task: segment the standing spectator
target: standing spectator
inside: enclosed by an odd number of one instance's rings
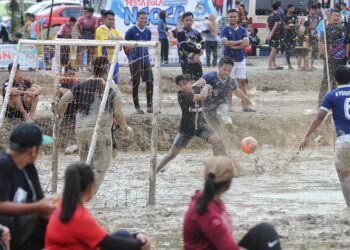
[[[233,58],[235,65],[230,74],[230,78],[236,79],[238,84],[238,88],[247,96],[246,85],[246,65],[244,48],[249,47],[249,39],[246,30],[242,27],[238,25],[238,13],[235,9],[231,9],[228,13],[228,17],[229,25],[222,29],[221,33],[221,37],[224,48],[224,56]],[[244,112],[255,112],[255,110],[249,107],[244,103],[242,103],[242,108]],[[232,92],[230,92],[230,96],[228,98],[228,103],[232,110]]]
[[[82,39],[91,40],[95,39],[95,35],[97,18],[93,16],[94,10],[92,7],[88,7],[85,12],[83,16],[79,17],[76,24],[79,29],[80,33],[80,38]],[[78,50],[78,63],[81,67],[82,69],[83,59],[83,54],[87,52],[87,67],[89,68],[94,56],[94,49],[91,45],[87,48],[82,46],[80,46]]]
[[[233,0],[225,0],[227,1],[226,4],[226,11],[227,11],[233,8]]]
[[[0,152],[0,224],[9,228],[11,233],[11,249],[22,250],[34,250],[43,249],[47,220],[55,208],[52,201],[44,197],[38,174],[35,165],[35,161],[38,157],[41,146],[52,144],[53,140],[51,137],[44,135],[39,127],[33,123],[21,123],[10,132],[9,146],[5,152]]]
[[[75,121],[75,130],[79,152],[81,162],[85,162],[87,158],[91,142],[100,108],[108,73],[108,67],[109,63],[107,58],[103,57],[97,57],[93,63],[93,77],[81,82],[65,93],[60,100],[58,104],[58,116],[63,119],[68,103],[76,102],[77,113]],[[116,92],[111,89],[108,96],[105,110],[102,114],[96,143],[96,147],[93,155],[92,164],[96,172],[96,191],[102,182],[111,162],[112,154],[112,137],[111,128],[113,124],[120,125],[124,132],[128,132],[132,129],[128,127],[121,109],[121,104]]]
[[[218,38],[217,40],[219,29],[218,24],[216,21],[216,17],[214,13],[211,13],[208,18],[208,22],[206,26],[206,30],[204,31],[205,35],[205,39],[206,59],[206,63],[207,67],[211,67],[211,54],[213,54],[213,59],[212,64],[215,68],[217,64],[218,55],[217,51],[218,47]]]
[[[342,20],[342,24],[346,27],[349,23],[349,17],[348,19],[349,11],[347,9],[346,3],[342,2],[340,4],[339,2],[339,7],[341,15]]]
[[[243,8],[240,3],[240,0],[235,0],[235,8],[233,8],[237,11],[238,15],[238,23],[241,24],[243,19],[245,18],[245,13]],[[228,9],[228,15],[230,10],[231,9]]]
[[[293,69],[292,64],[291,66],[290,58],[294,50],[296,37],[297,37],[297,31],[299,28],[299,24],[298,17],[294,12],[295,8],[293,7],[295,6],[291,4],[287,6],[287,14],[285,15],[284,22],[285,36],[284,40],[285,44],[285,53],[286,59],[288,66],[289,69]]]
[[[281,17],[277,14],[278,8],[278,3],[277,5],[276,3],[272,5],[272,12],[269,16],[267,20],[268,27],[270,32],[268,37],[269,43],[270,48],[271,46],[271,50],[269,58],[269,64],[268,69],[270,70],[283,69],[283,67],[278,66],[276,63],[276,57],[277,51],[280,45],[281,39]]]
[[[76,163],[68,166],[65,172],[64,188],[62,201],[56,209],[50,219],[47,229],[45,244],[45,249],[58,249],[62,250],[77,249],[91,249],[112,250],[116,249],[131,250],[149,250],[151,247],[151,239],[147,236],[141,233],[132,234],[127,231],[123,230],[118,231],[114,234],[110,235],[99,225],[84,204],[88,202],[93,198],[96,190],[95,183],[95,176],[91,166],[80,163]]]
[[[257,56],[256,49],[260,47],[260,41],[261,41],[258,35],[257,36],[258,30],[257,28],[253,28],[253,29],[250,35],[249,34],[249,38],[252,48],[252,54],[253,56]]]
[[[8,227],[0,225],[0,250],[8,250],[10,249],[10,245],[11,235]]]
[[[141,78],[146,84],[146,88],[147,110],[148,113],[153,113],[153,76],[150,61],[148,48],[143,48],[139,47],[137,48],[131,48],[127,50],[127,54],[129,62],[130,72],[132,80],[133,88],[133,100],[137,115],[138,114],[144,114],[144,112],[141,108],[139,103],[138,92],[139,87]],[[148,21],[148,14],[144,12],[139,12],[137,15],[137,24],[128,30],[125,35],[125,40],[140,41],[150,41],[152,33],[146,26]]]
[[[98,27],[96,31],[96,40],[122,40],[122,37],[120,33],[115,28],[115,16],[114,12],[110,10],[107,10],[103,12],[103,16],[104,24]],[[111,62],[113,57],[114,51],[114,47],[97,46],[97,55],[100,57],[104,57],[108,58],[110,64]],[[115,66],[113,75],[113,79],[116,84],[120,81],[118,81],[119,71],[119,65],[118,62]]]
[[[30,29],[32,22],[31,13],[26,13],[25,16],[24,33],[23,31],[24,37],[24,39],[29,39]]]
[[[35,16],[34,14],[30,14],[31,21],[29,33],[29,39],[34,40],[38,40],[38,35],[40,32],[41,27],[39,26],[41,26],[39,20],[37,20],[36,21]]]
[[[194,80],[198,80],[203,74],[202,66],[200,61],[200,57],[203,53],[205,44],[200,33],[196,30],[192,29],[193,21],[194,16],[192,12],[187,12],[182,15],[184,26],[181,30],[177,32],[177,39],[179,47],[180,61],[181,63],[182,73],[190,75]]]
[[[238,244],[232,235],[233,227],[231,217],[225,207],[223,200],[221,199],[222,195],[230,189],[232,182],[232,178],[237,175],[236,169],[231,160],[225,156],[216,156],[205,162],[204,179],[204,189],[195,193],[184,216],[183,229],[184,250],[201,249],[223,249],[238,250],[242,249],[257,250],[280,250],[281,248],[279,237],[276,231],[272,225],[266,223],[262,223],[255,226],[243,237]]]
[[[162,10],[159,14],[159,18],[160,18],[158,25],[158,30],[159,40],[161,43],[161,57],[162,63],[167,64],[168,64],[169,45],[168,35],[167,35],[169,28],[167,27],[166,20],[167,15],[166,11]]]
[[[223,4],[224,4],[223,0],[214,0],[213,3],[214,1],[214,6],[218,14],[221,15],[223,14]],[[227,1],[231,1],[231,6],[232,4],[232,0],[229,0]]]
[[[39,97],[38,97],[41,93],[42,89],[41,87],[23,78],[20,70],[20,66],[18,63],[12,87],[10,90],[8,88],[9,80],[6,80],[3,85],[3,97],[5,99],[6,91],[10,91],[10,97],[6,113],[6,116],[10,118],[21,118],[25,121],[31,121],[31,122],[35,120],[35,113]],[[8,71],[10,74],[13,66],[12,63],[8,65]]]
[[[317,9],[317,14],[321,20],[323,19],[323,15],[322,6],[320,2],[318,2],[316,3]]]
[[[316,29],[318,25],[318,24],[321,20],[319,16],[318,14],[317,16],[317,7],[316,5],[312,5],[309,9],[308,14],[309,15],[305,16],[304,23],[307,33],[309,37],[309,43],[311,51],[310,66],[312,69],[316,69],[314,66],[314,62],[317,58],[319,53],[318,46],[318,37]]]
[[[346,31],[345,27],[341,23],[341,15],[338,9],[331,9],[330,23],[326,25],[326,37],[327,47],[325,47],[324,40],[324,32],[321,32],[319,43],[320,52],[323,56],[327,56],[325,52],[327,49],[328,57],[328,66],[329,72],[327,72],[326,61],[324,59],[324,68],[323,77],[320,89],[319,96],[319,104],[320,104],[328,90],[328,80],[327,73],[329,73],[331,84],[332,91],[336,86],[336,82],[334,77],[334,73],[337,67],[341,65],[346,65],[347,61],[347,56],[349,53],[349,42],[346,36]]]
[[[60,29],[57,33],[57,38],[71,39],[72,37],[72,30],[77,21],[75,17],[70,17],[68,22],[64,24],[61,25]],[[70,46],[68,45],[63,45],[65,46],[61,46],[61,50],[60,51],[61,55],[60,56],[61,64],[63,67],[67,65],[68,65],[70,58]]]
[[[309,44],[309,38],[305,29],[304,25],[301,25],[300,29],[298,31],[298,36],[297,34],[295,49],[297,58],[298,70],[305,71],[312,71],[312,70],[309,65],[309,51],[310,53]]]
[[[104,14],[105,10],[101,10],[100,12],[101,16],[98,18],[97,19],[95,28],[97,29],[98,27],[104,24]]]

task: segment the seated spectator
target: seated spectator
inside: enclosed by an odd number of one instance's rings
[[[92,167],[82,163],[76,163],[69,165],[65,172],[65,181],[62,201],[58,206],[51,217],[47,229],[45,243],[45,249],[58,249],[62,250],[69,249],[94,249],[109,250],[119,249],[128,250],[139,249],[146,250],[150,249],[150,237],[139,233],[133,235],[126,231],[120,231],[112,235],[107,234],[96,221],[85,207],[84,204],[90,201],[93,197],[96,190],[94,173]]]
[[[18,44],[19,40],[22,39],[23,35],[20,33],[16,33],[14,39],[10,41],[10,44]]]
[[[260,41],[260,39],[258,35],[257,37],[258,30],[257,28],[253,28],[252,32],[250,33],[249,38],[252,48],[252,56],[257,56],[256,51],[257,48],[259,48],[261,39]]]
[[[205,163],[205,182],[203,191],[197,191],[193,197],[188,209],[185,215],[183,228],[184,246],[184,250],[205,249],[213,249],[222,250],[226,249],[235,250],[243,249],[252,250],[269,250],[267,249],[277,250],[281,249],[279,238],[273,226],[269,224],[263,223],[259,224],[251,229],[238,244],[232,236],[233,226],[230,216],[226,210],[224,203],[221,199],[222,194],[229,190],[233,177],[236,176],[236,171],[230,159],[225,156],[216,156]]]
[[[7,227],[0,225],[0,250],[6,250],[10,249],[10,241],[11,237],[9,229]]]
[[[6,113],[6,116],[12,118],[21,118],[25,121],[35,121],[35,113],[38,101],[38,96],[41,94],[42,88],[28,80],[24,79],[21,73],[20,69],[20,65],[18,63],[12,87],[10,90],[10,97]],[[4,82],[3,87],[3,97],[4,99],[9,83],[9,79]],[[8,72],[10,73],[12,69],[13,64],[12,63],[8,65]]]
[[[20,250],[34,250],[43,249],[44,245],[44,239],[47,222],[47,220],[55,208],[52,200],[46,199],[44,196],[37,171],[34,163],[38,156],[41,145],[47,145],[52,143],[53,139],[49,136],[43,135],[41,129],[33,123],[26,122],[18,125],[11,131],[9,139],[9,146],[5,152],[0,152],[0,224],[8,227],[11,233],[11,249]]]
[[[72,68],[68,66],[65,68],[64,78],[60,79],[59,83],[60,85],[59,86],[60,98],[70,90],[77,84],[79,83],[75,76],[75,70]],[[76,104],[74,103],[69,103],[67,107],[65,113],[65,117],[72,119],[75,119],[75,115],[77,110]]]

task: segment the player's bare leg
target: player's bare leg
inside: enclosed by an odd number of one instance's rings
[[[13,108],[17,109],[21,114],[25,122],[26,121],[33,122],[33,121],[25,109],[24,106],[22,99],[20,95],[14,95],[16,96],[11,96],[10,100],[8,105]]]
[[[247,97],[247,86],[246,88],[247,79],[237,79],[238,87]],[[243,100],[242,102],[242,110],[245,112],[256,112],[255,110],[248,106],[243,103]]]
[[[218,155],[222,155],[226,156],[227,155],[226,150],[224,144],[222,140],[217,133],[213,133],[212,136],[211,134],[207,140],[207,142],[213,146],[213,153]]]
[[[341,186],[343,195],[346,202],[348,208],[350,208],[350,171],[343,171],[337,170],[337,171]]]
[[[276,65],[275,59],[276,61],[277,48],[273,47],[272,46],[269,58],[269,64],[268,69],[276,69],[277,66]]]
[[[160,162],[157,166],[157,172],[161,171],[164,167],[180,153],[181,150],[182,149],[174,146],[173,145],[166,155],[162,158]]]
[[[24,105],[28,107],[30,107],[30,111],[29,115],[31,119],[35,121],[36,118],[35,113],[39,99],[39,98],[38,94],[37,96],[31,97],[26,97],[24,100]]]

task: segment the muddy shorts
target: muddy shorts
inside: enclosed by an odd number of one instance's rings
[[[336,150],[335,165],[337,170],[342,171],[350,171],[350,134],[346,134],[346,135],[339,136],[336,141]]]
[[[269,46],[275,48],[279,48],[280,46],[281,41],[280,40],[278,37],[272,37],[269,41]]]
[[[214,132],[210,127],[206,126],[202,126],[192,133],[186,133],[178,132],[176,136],[174,141],[173,146],[177,148],[185,148],[190,141],[195,135],[203,140],[207,141],[208,139]]]

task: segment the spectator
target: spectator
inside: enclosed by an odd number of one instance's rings
[[[115,28],[115,16],[114,12],[110,10],[106,10],[105,12],[104,10],[103,16],[104,24],[98,27],[96,31],[96,40],[122,40],[122,36],[121,35]],[[114,51],[114,47],[112,47],[98,46],[97,51],[98,58],[99,57],[104,57],[108,58],[110,64],[111,62],[113,57]],[[114,83],[118,83],[119,68],[119,64],[117,63],[114,69],[113,77]]]
[[[167,35],[169,28],[167,27],[166,20],[167,15],[166,11],[162,10],[159,14],[159,18],[160,18],[158,25],[158,30],[159,40],[161,43],[161,57],[162,63],[167,64],[168,64],[169,45],[168,35]]]
[[[342,20],[342,24],[346,27],[349,23],[348,14],[349,16],[349,11],[347,9],[346,3],[342,2],[340,4],[339,2],[339,7],[341,15]]]
[[[312,71],[312,70],[309,65],[309,51],[310,53],[309,46],[309,38],[306,31],[304,26],[302,25],[298,31],[298,35],[296,39],[296,43],[295,47],[296,53],[297,58],[298,70],[305,71]]]
[[[78,20],[74,17],[70,17],[68,22],[64,24],[61,25],[60,29],[57,33],[57,38],[71,39],[72,37],[72,31],[77,21]],[[65,46],[61,46],[60,54],[61,66],[65,66],[69,64],[70,56],[70,46],[68,45],[63,45]]]
[[[229,158],[225,156],[216,156],[205,162],[205,166],[204,177],[205,181],[203,191],[196,191],[189,206],[184,218],[183,229],[184,250],[197,249],[226,249],[237,250],[241,249],[258,250],[269,250],[267,249],[277,250],[281,249],[279,237],[273,226],[266,223],[262,223],[255,226],[243,237],[239,243],[232,237],[233,225],[230,216],[226,210],[224,203],[221,197],[224,193],[230,189],[232,182],[232,178],[236,176],[236,170]]]
[[[38,40],[38,35],[40,32],[41,24],[40,26],[39,20],[37,20],[36,21],[35,16],[34,14],[30,14],[30,18],[31,22],[29,32],[29,39],[34,40]]]
[[[133,88],[133,100],[137,115],[138,114],[143,114],[144,113],[139,104],[138,91],[141,78],[146,84],[146,88],[147,110],[148,113],[153,113],[153,78],[152,69],[150,63],[149,53],[148,48],[139,48],[129,48],[127,51],[127,55],[129,62],[130,72],[132,80]],[[137,24],[129,29],[128,30],[125,35],[125,40],[138,41],[150,41],[152,34],[150,30],[146,27],[148,20],[148,14],[142,11],[137,14]]]
[[[9,141],[9,146],[6,152],[0,152],[0,223],[10,229],[11,235],[11,249],[22,250],[34,250],[43,249],[47,220],[55,208],[52,201],[44,197],[38,174],[35,165],[35,161],[39,154],[40,146],[52,144],[53,140],[50,136],[42,135],[41,129],[33,123],[21,123],[11,131]]]
[[[21,118],[25,121],[31,121],[35,120],[35,113],[38,101],[38,98],[41,93],[42,89],[41,87],[35,84],[28,80],[24,79],[21,73],[20,69],[20,65],[18,63],[12,87],[10,90],[10,97],[6,113],[6,116],[12,118]],[[8,89],[9,81],[10,80],[6,80],[3,85],[3,98],[4,98]],[[12,68],[13,64],[12,63],[8,65],[8,72],[11,73]]]
[[[214,5],[214,6],[218,14],[221,15],[223,14],[223,5],[224,1],[222,0],[215,0],[213,1]],[[231,1],[231,7],[232,5],[232,0],[227,0],[230,1]]]
[[[105,10],[101,10],[100,12],[101,16],[97,19],[95,28],[97,29],[98,27],[104,24],[104,14]]]
[[[319,2],[316,3],[317,9],[317,14],[322,21],[323,17],[322,4]]]
[[[69,66],[66,66],[64,70],[64,76],[59,82],[59,86],[60,98],[75,86],[79,83],[75,76],[75,70]],[[75,119],[75,117],[77,109],[77,104],[75,103],[69,103],[63,116],[71,119]]]
[[[75,249],[91,249],[112,250],[116,249],[131,250],[147,250],[151,248],[151,239],[147,236],[141,233],[132,234],[127,231],[123,230],[118,231],[114,234],[110,235],[100,226],[92,216],[89,211],[84,205],[92,199],[96,191],[95,182],[95,178],[93,170],[91,166],[79,163],[69,165],[65,172],[65,180],[62,201],[56,209],[50,219],[47,229],[45,244],[46,249],[58,249],[62,250]]]
[[[320,89],[319,96],[319,104],[320,104],[328,90],[328,74],[329,74],[331,82],[330,81],[332,91],[336,86],[336,82],[334,77],[334,73],[337,67],[341,65],[346,65],[347,61],[347,56],[349,53],[349,42],[346,36],[346,32],[345,28],[341,23],[341,16],[339,10],[333,9],[331,11],[330,22],[326,26],[326,37],[327,47],[325,47],[324,40],[324,32],[320,33],[319,47],[320,53],[324,56],[326,56],[326,49],[328,56],[328,67],[329,71],[327,73],[326,60],[324,60],[324,68],[323,77]]]
[[[180,61],[183,74],[187,74],[191,76],[194,80],[198,80],[203,74],[202,66],[200,61],[200,57],[203,53],[205,44],[200,33],[196,30],[192,29],[194,15],[190,12],[187,12],[182,15],[184,26],[181,30],[177,32],[177,39],[179,47],[178,46],[180,57]]]
[[[0,225],[0,250],[8,250],[10,249],[10,245],[11,235],[9,230],[8,227],[7,227]]]
[[[319,16],[317,14],[317,7],[316,5],[312,5],[309,9],[308,14],[309,15],[305,16],[304,23],[307,33],[309,37],[309,43],[311,51],[310,66],[312,69],[316,69],[314,66],[314,62],[317,58],[319,53],[318,46],[318,37],[316,29],[318,25],[318,24],[321,20]]]
[[[260,41],[261,41],[258,35],[257,36],[258,30],[257,28],[253,28],[253,29],[250,35],[249,36],[250,41],[252,48],[252,54],[253,56],[257,56],[256,49],[260,47]]]
[[[26,39],[29,39],[30,38],[29,33],[30,35],[30,30],[32,22],[33,22],[32,19],[31,15],[33,14],[29,13],[26,13],[25,16],[24,33],[23,31],[24,35],[25,40]]]
[[[81,39],[91,40],[95,39],[95,35],[97,18],[93,16],[94,10],[92,7],[86,8],[86,11],[85,11],[83,16],[79,17],[76,24],[79,30]],[[93,59],[94,53],[94,48],[91,46],[88,47],[80,46],[78,48],[78,63],[81,67],[82,69],[83,63],[83,54],[87,52],[87,67],[88,69]]]
[[[8,32],[4,24],[2,23],[0,23],[0,43],[9,43],[9,37]]]
[[[268,37],[269,43],[270,48],[271,46],[271,50],[269,58],[269,64],[268,69],[270,70],[283,69],[283,67],[278,66],[276,63],[276,56],[278,48],[279,48],[282,37],[281,36],[281,22],[282,22],[281,18],[278,14],[277,12],[279,7],[276,3],[272,5],[272,12],[269,16],[267,20],[268,27],[270,32]]]
[[[81,82],[65,93],[60,100],[58,104],[58,114],[61,120],[63,118],[68,104],[75,102],[77,111],[75,122],[75,130],[81,163],[86,161],[97,119],[107,78],[109,61],[104,57],[98,57],[94,60],[93,77]],[[92,164],[96,172],[96,187],[98,188],[102,182],[111,162],[112,152],[112,139],[111,128],[113,124],[120,125],[124,132],[128,132],[132,129],[128,127],[121,109],[121,104],[116,92],[111,89],[107,100],[105,111],[102,115],[97,137],[96,148],[93,155]]]
[[[299,28],[299,24],[298,17],[294,12],[295,8],[293,7],[295,6],[291,4],[287,6],[287,14],[285,15],[284,22],[285,36],[284,40],[285,44],[285,53],[286,59],[288,66],[289,69],[293,69],[292,65],[291,64],[290,58],[294,50],[295,46],[295,42],[297,35],[297,31]]]
[[[233,8],[237,11],[238,15],[238,23],[241,24],[243,20],[244,18],[245,20],[246,16],[243,8],[240,3],[240,0],[235,0],[235,8]],[[228,15],[230,10],[231,9],[228,9]]]
[[[215,68],[217,64],[218,54],[217,52],[218,48],[218,38],[217,40],[219,29],[218,25],[216,21],[216,15],[213,13],[211,13],[208,18],[208,23],[207,23],[205,31],[204,30],[205,36],[205,41],[206,59],[206,63],[207,67],[211,67],[211,54],[213,55],[213,59],[212,64]]]
[[[13,41],[12,39],[10,42],[12,44],[18,44],[19,40],[23,38],[21,37],[23,37],[21,33],[16,33]]]
[[[233,0],[227,0],[226,5],[226,11],[227,11],[233,8]]]

